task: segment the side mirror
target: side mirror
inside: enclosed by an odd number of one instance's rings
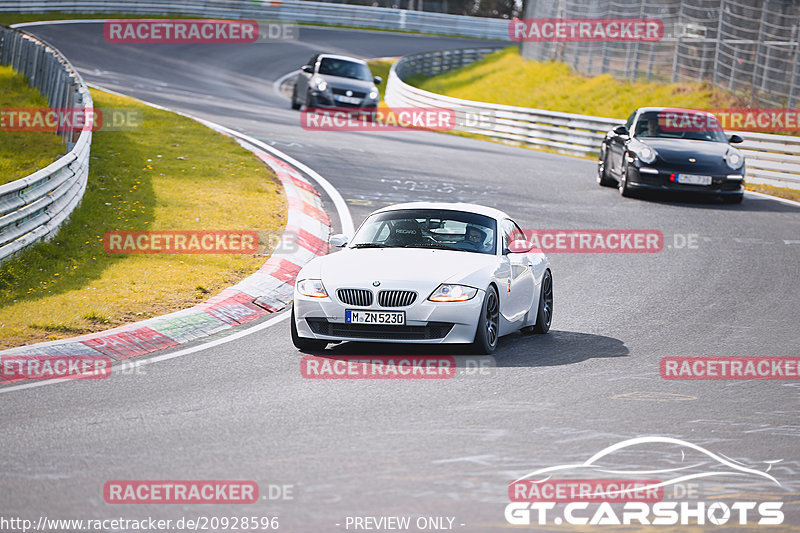
[[[629,132],[626,126],[622,125],[613,129],[613,133],[617,134],[615,135],[625,136],[629,135]]]
[[[314,70],[312,66],[308,65],[303,65],[300,70],[303,72],[310,74],[313,74]]]
[[[509,253],[525,253],[529,252],[534,248],[534,244],[532,242],[524,240],[518,240],[512,241],[509,245],[509,249],[504,250],[504,254]]]
[[[734,134],[728,138],[728,142],[732,144],[736,144],[744,142],[744,139],[738,135]]]
[[[345,247],[348,242],[348,237],[343,234],[335,234],[330,237],[329,242],[332,247]]]
[[[383,80],[381,77],[377,76],[376,75],[373,79],[373,81],[375,85],[379,85],[381,84]]]

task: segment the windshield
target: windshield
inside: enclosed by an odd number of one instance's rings
[[[423,248],[457,250],[476,253],[495,254],[495,245],[496,223],[493,218],[468,212],[441,210],[416,209],[391,211],[371,215],[361,226],[351,242],[350,248]]]
[[[371,72],[366,64],[334,58],[323,58],[320,62],[318,74],[335,76],[360,80],[367,81],[372,81]]]
[[[634,136],[640,138],[659,138],[700,140],[716,142],[728,142],[727,137],[717,118],[710,114],[687,110],[676,109],[672,110],[667,109],[660,111],[650,111],[642,113],[637,121]]]

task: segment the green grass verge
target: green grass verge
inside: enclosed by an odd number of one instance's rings
[[[13,131],[0,129],[0,185],[22,178],[56,161],[59,154],[65,153],[65,148],[60,137],[53,132]],[[13,108],[48,108],[46,100],[38,90],[29,86],[27,79],[7,66],[0,66],[0,109]]]
[[[383,81],[378,87],[380,95],[380,100],[383,101],[389,74],[391,67],[395,61],[391,60],[378,59],[378,60],[369,61],[368,64],[373,75],[381,77]]]
[[[103,235],[110,230],[182,230],[249,229],[260,231],[281,231],[285,225],[287,205],[280,185],[274,181],[274,175],[264,164],[230,138],[221,135],[188,118],[145,106],[130,99],[92,90],[97,107],[137,109],[143,113],[143,127],[130,131],[98,131],[94,133],[87,190],[81,203],[54,239],[37,245],[0,266],[0,348],[100,330],[191,306],[246,277],[264,263],[266,254],[238,255],[107,255],[103,248]]]
[[[520,57],[517,47],[510,47],[487,56],[483,59],[460,69],[429,78],[416,77],[406,81],[411,84],[425,90],[458,98],[492,103],[622,119],[626,119],[635,108],[652,105],[693,108],[717,108],[741,106],[742,102],[735,96],[704,83],[667,83],[639,81],[631,82],[617,80],[607,74],[591,77],[585,76],[573,70],[566,63],[528,61]]]

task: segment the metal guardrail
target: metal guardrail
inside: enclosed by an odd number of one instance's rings
[[[213,0],[116,0],[6,0],[0,2],[0,12],[40,13],[49,12],[88,13],[122,13],[160,15],[176,14],[210,18],[226,18],[268,20],[284,22],[315,23],[455,35],[490,39],[509,40],[508,29],[509,20],[434,13],[401,9],[341,4],[303,0],[257,0],[253,1]]]
[[[747,132],[738,132],[746,141],[738,147],[744,152],[747,161],[746,180],[752,183],[758,183],[795,189],[800,189],[800,138],[786,135],[777,135]]]
[[[0,263],[34,243],[52,237],[82,199],[87,180],[92,131],[59,131],[66,144],[67,153],[49,166],[21,179],[0,186]],[[93,108],[93,102],[87,87],[69,62],[56,49],[23,32],[0,26],[0,63],[11,66],[15,71],[26,76],[32,86],[40,90],[46,97],[50,108]]]
[[[439,74],[462,66],[483,57],[498,48],[446,50],[405,56],[394,64],[389,74],[385,96],[385,103],[391,107],[422,107],[454,110],[456,123],[454,130],[482,135],[504,142],[529,146],[577,156],[597,156],[605,134],[616,126],[624,124],[623,120],[464,100],[434,93],[411,86],[405,80],[415,76]],[[747,158],[746,181],[751,182],[800,189],[800,137],[744,132],[734,132],[746,140],[739,147]]]

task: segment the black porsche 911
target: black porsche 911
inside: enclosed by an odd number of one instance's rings
[[[601,146],[597,181],[602,186],[616,186],[624,197],[631,196],[634,192],[647,190],[687,192],[718,196],[728,203],[742,202],[745,165],[743,153],[730,145],[744,140],[737,135],[727,136],[714,115],[704,111],[654,107],[638,108],[625,123],[607,133]]]

